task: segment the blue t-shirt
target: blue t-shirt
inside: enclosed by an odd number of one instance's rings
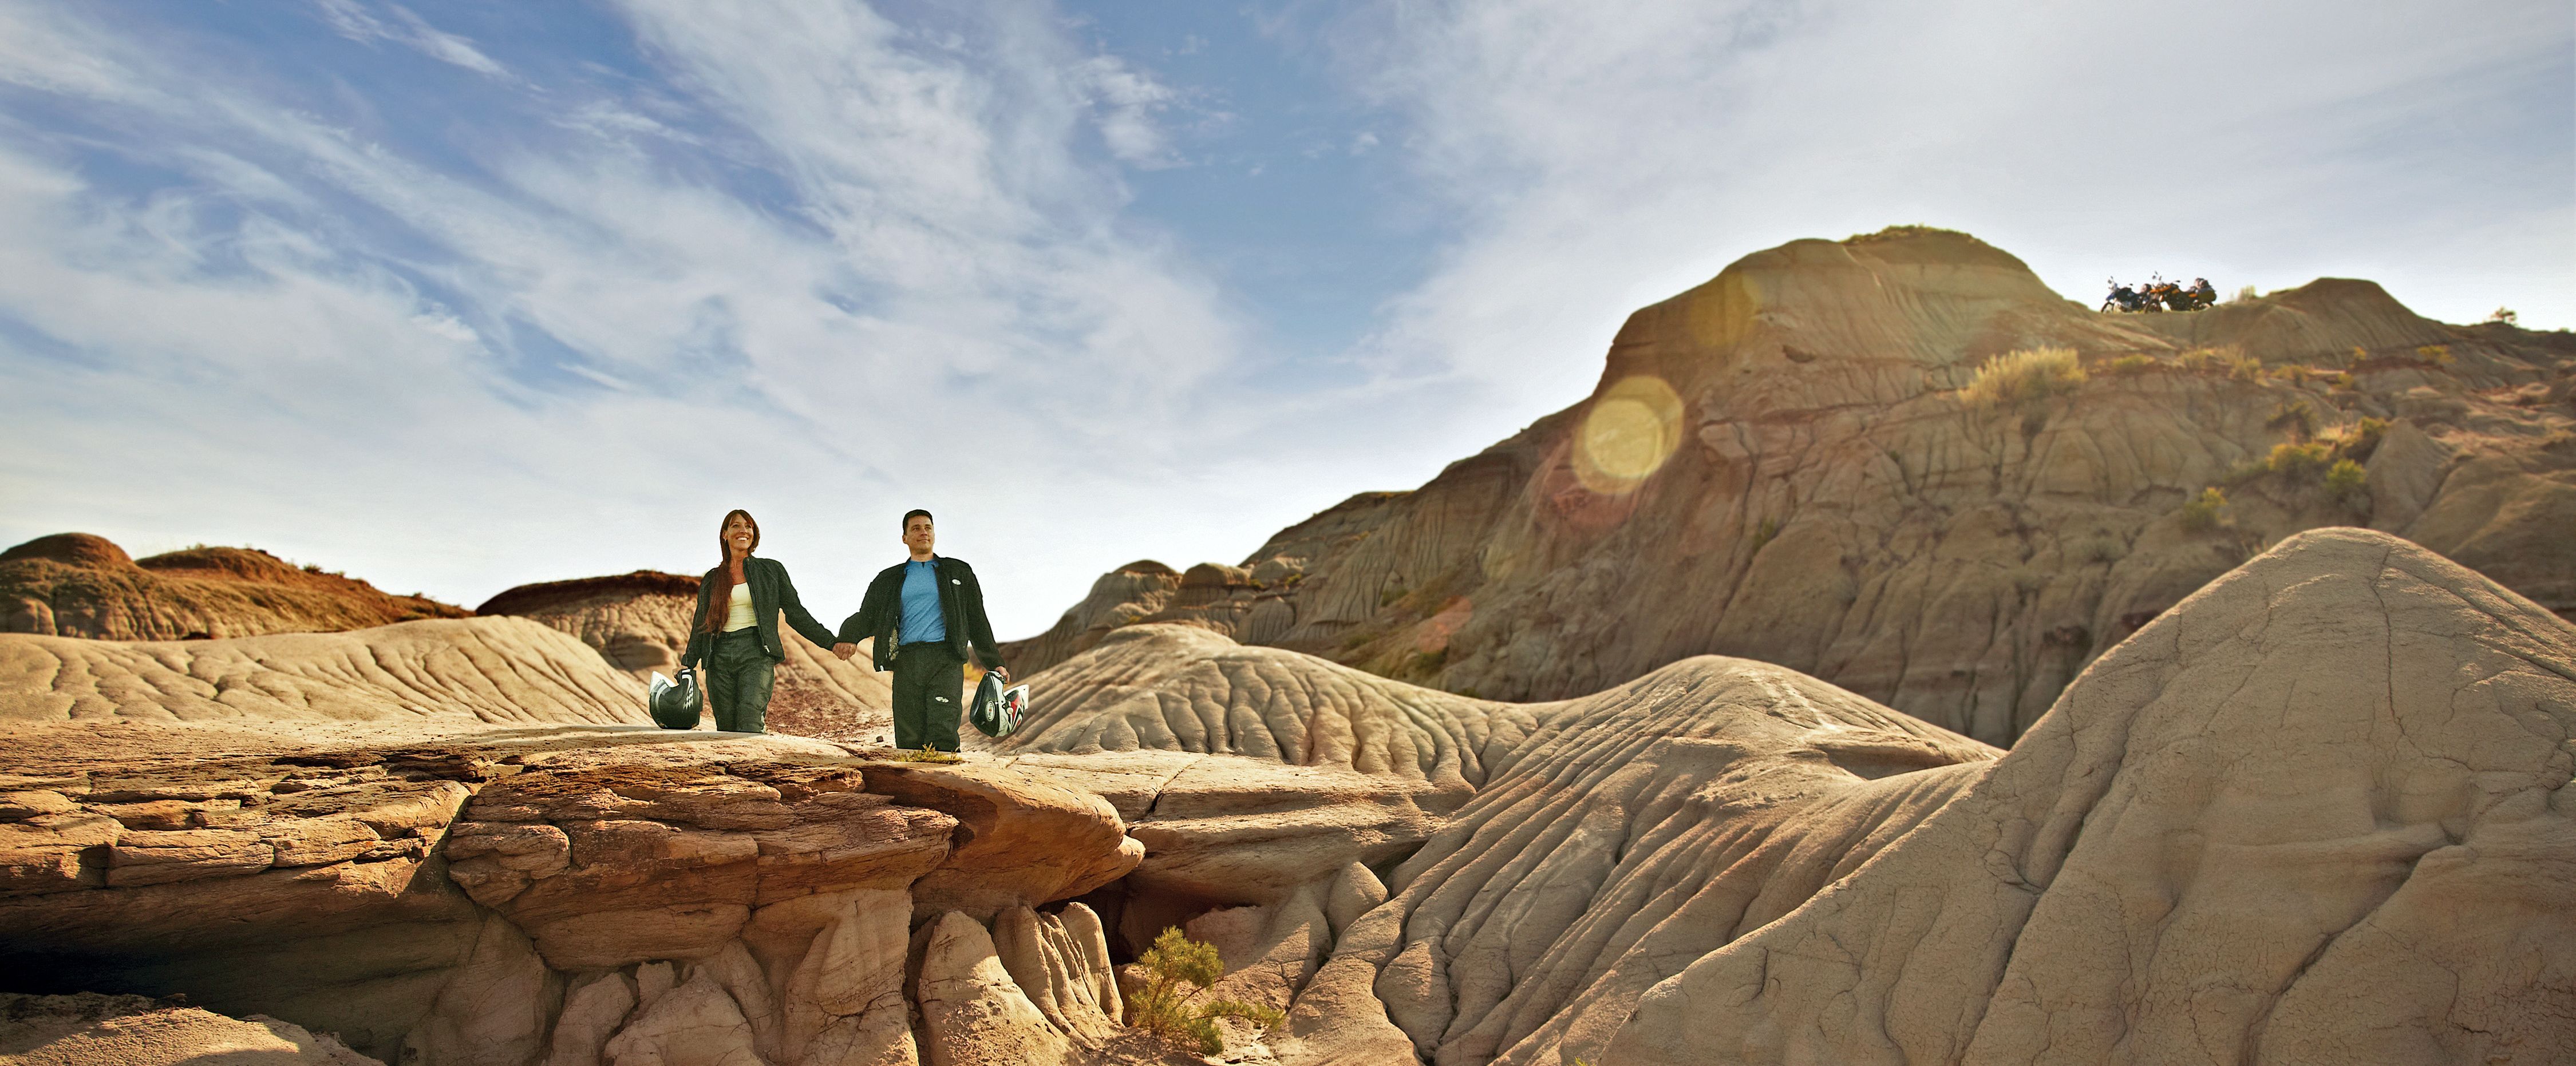
[[[945,640],[947,636],[940,601],[936,558],[929,561],[907,561],[902,591],[902,612],[899,641],[904,644]]]

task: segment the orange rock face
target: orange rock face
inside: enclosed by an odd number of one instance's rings
[[[197,547],[132,561],[116,544],[90,534],[68,533],[42,537],[0,552],[0,631],[113,640],[168,640],[234,637],[291,632],[333,632],[424,618],[463,617],[464,609],[417,596],[391,596],[364,582],[311,567],[299,568],[253,548]]]
[[[1406,493],[1366,493],[1281,532],[1235,567],[1123,567],[1013,660],[1039,668],[1135,621],[1182,622],[1456,692],[1506,700],[1552,700],[1595,692],[1694,654],[1736,655],[1785,665],[1993,744],[2019,737],[2087,663],[2210,580],[2293,532],[2328,525],[2365,525],[2415,540],[2561,612],[2576,612],[2576,424],[2576,338],[2491,325],[2458,328],[2417,317],[2371,283],[2334,279],[2196,313],[2105,315],[2058,297],[2014,257],[1962,234],[1908,229],[1844,241],[1803,240],[1744,257],[1707,284],[1634,313],[1613,340],[1596,393]],[[2012,390],[2001,370],[1973,389],[1990,359],[2047,347],[2071,351],[2071,374]],[[2225,506],[2192,508],[2213,487]]]

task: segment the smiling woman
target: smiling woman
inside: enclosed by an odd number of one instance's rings
[[[727,513],[720,529],[720,563],[701,580],[689,645],[681,658],[683,666],[703,666],[707,703],[721,732],[764,733],[766,709],[773,690],[776,666],[787,657],[777,629],[781,615],[801,635],[821,646],[832,646],[836,639],[803,606],[783,564],[750,555],[761,539],[757,523],[746,510],[736,509]]]

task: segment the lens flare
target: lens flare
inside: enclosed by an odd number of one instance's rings
[[[1574,441],[1573,467],[1585,489],[1605,496],[1630,493],[1661,467],[1678,447],[1682,431],[1683,404],[1677,393],[1661,379],[1647,374],[1622,379],[1607,389],[1588,411]]]

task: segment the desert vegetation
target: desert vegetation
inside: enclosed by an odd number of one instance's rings
[[[1960,398],[1972,406],[1997,407],[2040,401],[2054,395],[2072,391],[2089,378],[2073,348],[2045,347],[2003,353],[1985,360]]]
[[[1126,1002],[1131,1024],[1213,1054],[1223,1049],[1224,1042],[1216,1024],[1220,1018],[1236,1018],[1264,1028],[1278,1024],[1285,1016],[1279,1009],[1227,999],[1201,999],[1226,971],[1215,946],[1190,939],[1179,928],[1166,928],[1137,962],[1144,974],[1143,985]]]
[[[2179,510],[2182,524],[2188,530],[2196,532],[2209,530],[2224,523],[2229,502],[2223,491],[2215,486],[2205,487],[2198,497],[2186,502]]]

